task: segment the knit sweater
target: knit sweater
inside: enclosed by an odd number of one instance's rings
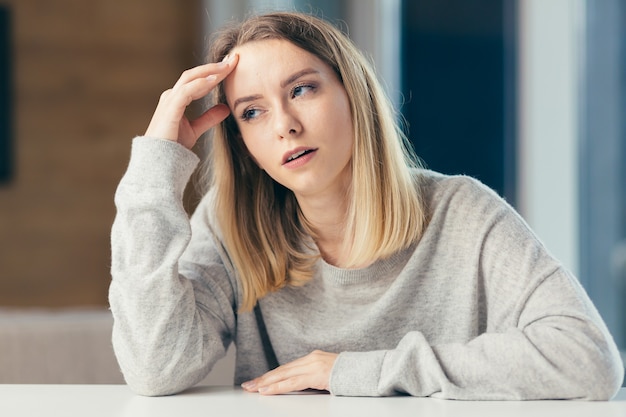
[[[598,313],[576,278],[548,252],[517,212],[488,187],[467,176],[447,176],[423,169],[419,174],[429,220],[421,239],[409,248],[362,269],[342,269],[318,260],[312,280],[300,287],[287,286],[259,300],[262,324],[253,312],[238,312],[242,301],[241,286],[219,234],[210,193],[204,197],[190,219],[182,204],[183,191],[199,161],[194,153],[171,141],[140,137],[134,140],[130,163],[115,195],[117,213],[112,230],[112,280],[109,293],[110,305],[114,317],[113,346],[125,378],[133,390],[142,395],[164,395],[178,392],[199,383],[234,342],[236,347],[235,384],[257,377],[271,369],[265,354],[271,349],[280,365],[317,350],[339,353],[330,375],[330,394],[353,396],[383,396],[405,394],[455,399],[609,399],[621,386],[624,370],[616,345]]]

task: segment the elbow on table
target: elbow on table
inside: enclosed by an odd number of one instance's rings
[[[624,367],[619,353],[607,352],[603,354],[599,354],[595,357],[582,364],[588,371],[586,372],[578,372],[576,376],[577,385],[583,394],[581,399],[602,401],[609,400],[615,396],[619,391],[624,381]]]
[[[594,398],[589,398],[592,400],[610,400],[618,393],[624,382],[624,367],[620,359],[619,365],[607,366],[603,376],[595,386]]]
[[[173,356],[169,348],[157,349],[147,346],[139,346],[135,344],[127,343],[125,339],[113,337],[113,346],[119,367],[126,383],[133,392],[139,395],[151,397],[173,395],[191,387],[202,380],[205,375],[203,365],[191,360],[185,360],[178,356]]]
[[[125,382],[134,393],[143,396],[153,397],[173,395],[181,392],[191,387],[201,379],[199,372],[180,372],[180,368],[174,365],[164,366],[148,366],[147,364],[159,363],[156,361],[146,361],[136,360],[130,367],[128,363],[120,362]]]
[[[184,390],[189,387],[185,385],[172,383],[172,379],[158,375],[144,374],[140,376],[132,376],[124,375],[126,383],[133,392],[142,396],[153,397],[173,395]]]

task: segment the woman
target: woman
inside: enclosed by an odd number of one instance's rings
[[[548,253],[518,214],[493,192],[472,178],[446,176],[418,168],[395,123],[395,117],[368,63],[342,33],[324,21],[308,15],[282,12],[258,16],[221,31],[213,41],[209,64],[186,71],[171,90],[164,92],[144,137],[135,138],[129,167],[115,195],[118,212],[112,231],[113,264],[110,302],[115,321],[113,343],[126,380],[138,394],[161,395],[182,391],[203,379],[233,341],[237,347],[235,382],[247,390],[269,395],[314,387],[338,395],[379,396],[401,393],[459,399],[528,399],[551,398],[608,399],[616,393],[623,379],[623,366],[616,347],[604,323],[577,280]],[[189,148],[211,128],[214,146],[204,172],[208,190],[189,221],[181,203],[183,191],[199,160]],[[185,107],[213,91],[216,104],[196,120],[185,118]]]

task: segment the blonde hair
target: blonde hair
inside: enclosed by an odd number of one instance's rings
[[[350,103],[353,123],[354,141],[352,160],[352,180],[348,203],[346,235],[352,242],[348,268],[386,257],[409,246],[421,237],[425,221],[416,171],[418,164],[405,137],[398,125],[394,111],[369,63],[346,35],[329,23],[312,15],[290,12],[278,12],[250,17],[242,23],[225,28],[213,38],[208,62],[219,62],[235,47],[248,42],[271,39],[286,40],[318,57],[333,69],[346,90]],[[225,245],[240,280],[243,293],[242,311],[250,310],[265,294],[288,285],[300,285],[312,278],[315,263],[320,256],[314,248],[312,232],[300,210],[294,194],[271,178],[256,165],[243,143],[233,115],[214,128],[210,156],[205,162],[201,182],[214,191],[216,215]],[[225,91],[219,86],[215,93],[215,101],[226,103]]]

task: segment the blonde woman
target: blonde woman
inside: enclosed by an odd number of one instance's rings
[[[212,41],[209,63],[184,72],[173,88],[163,94],[145,135],[134,140],[130,165],[116,192],[117,215],[112,232],[112,277],[109,300],[115,321],[112,341],[127,383],[141,395],[163,395],[179,392],[201,381],[233,342],[237,348],[235,382],[248,391],[275,394],[312,388],[338,395],[375,396],[402,394],[459,399],[611,398],[621,386],[624,369],[613,339],[577,279],[552,257],[516,212],[487,187],[468,177],[443,175],[417,167],[372,68],[344,34],[323,20],[304,14],[282,12],[256,16],[220,31]],[[184,189],[200,160],[189,148],[209,129],[212,134],[212,151],[203,168],[204,197],[189,220],[181,202]],[[185,116],[186,106],[212,93],[215,105],[194,121]]]

